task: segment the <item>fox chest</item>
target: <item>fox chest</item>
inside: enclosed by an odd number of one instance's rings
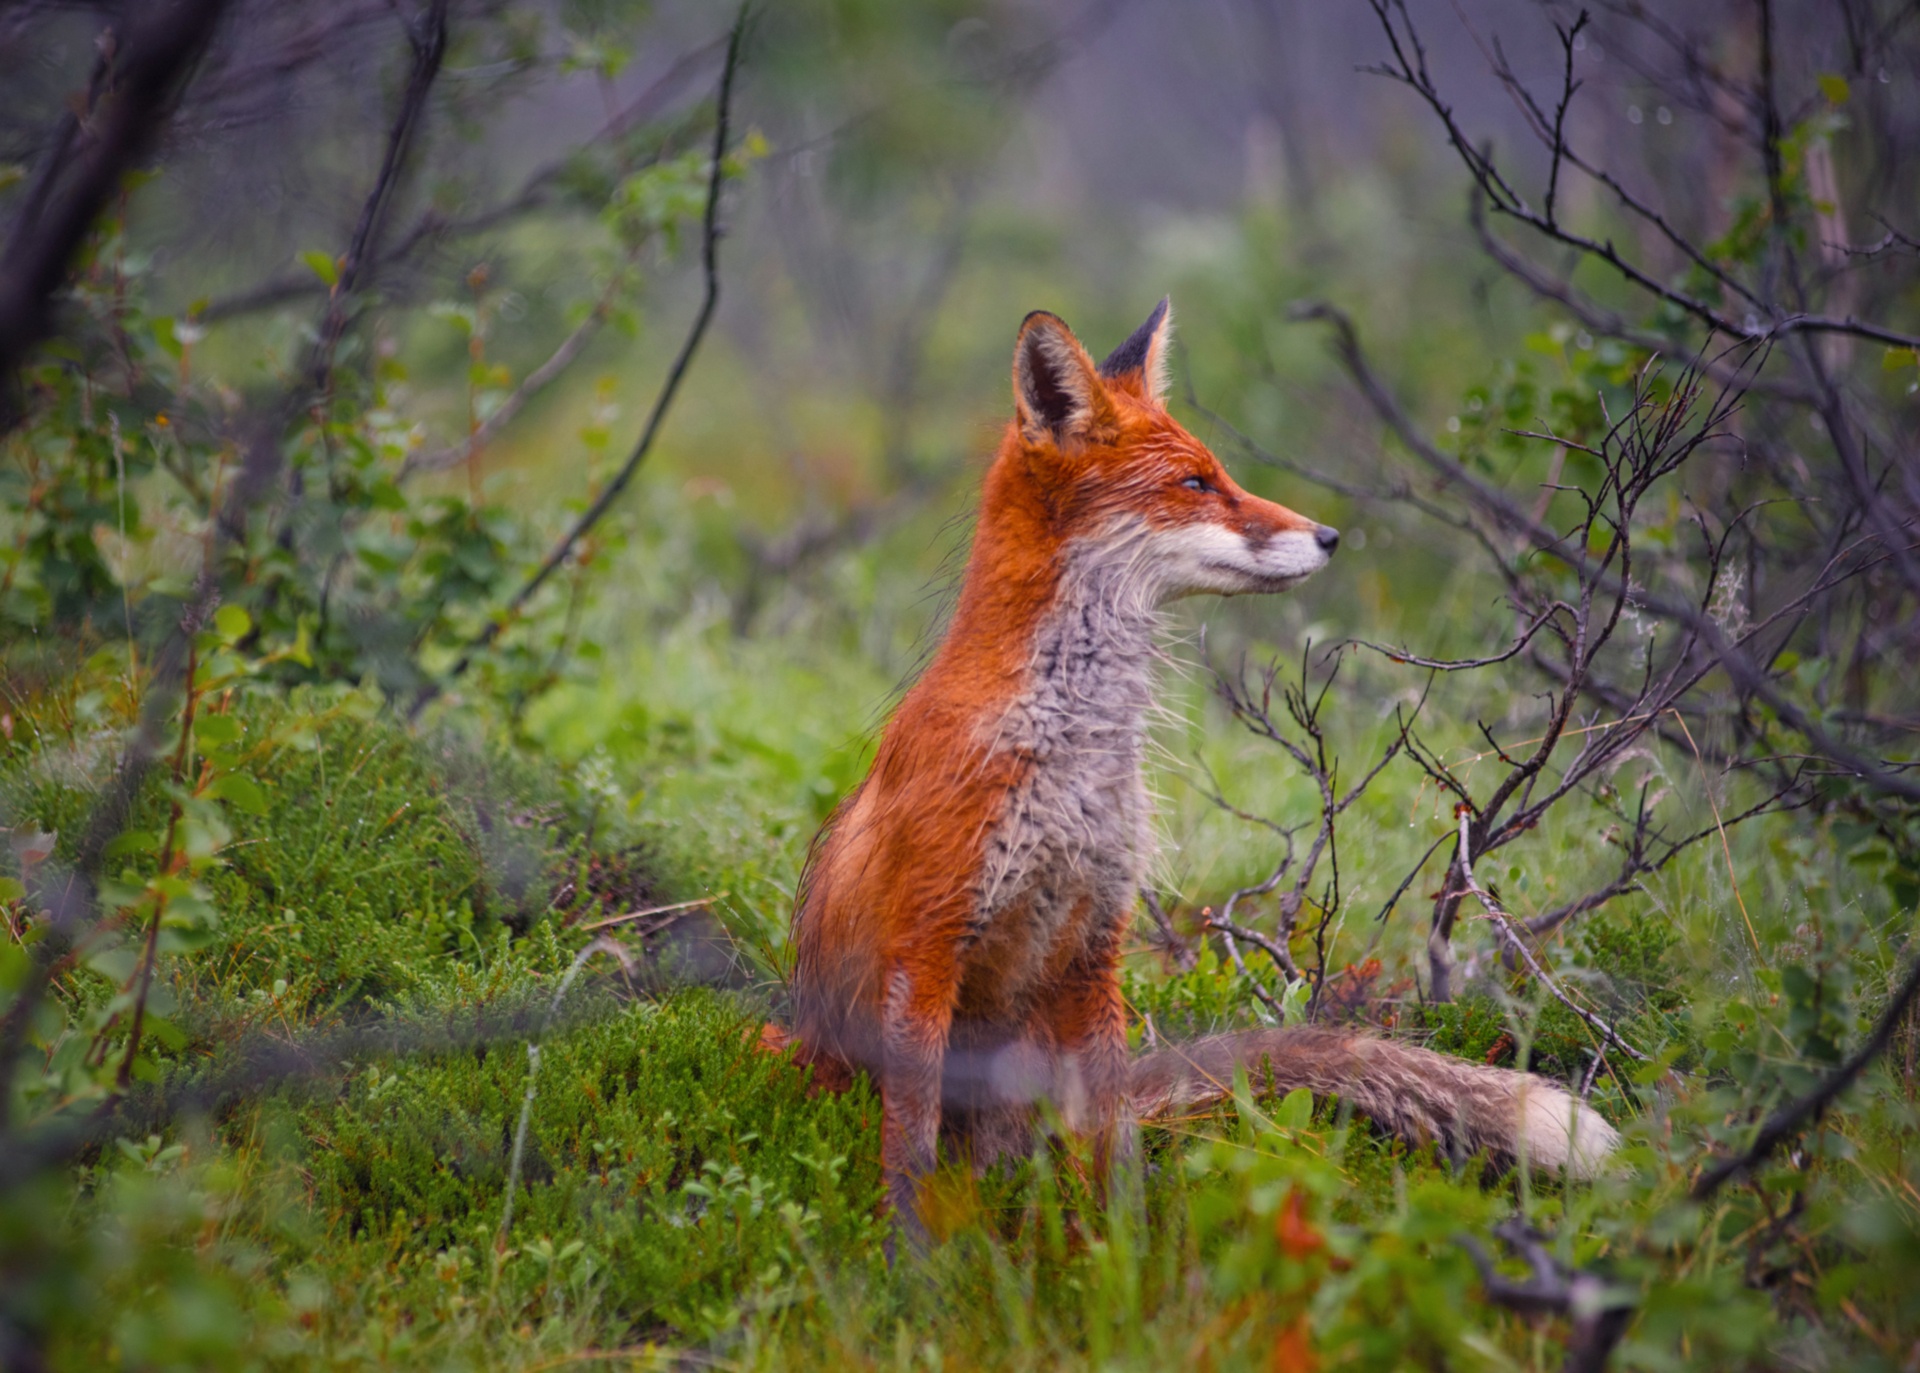
[[[1012,765],[1002,803],[986,831],[970,929],[973,962],[990,972],[997,999],[1016,1001],[1060,972],[1079,955],[1118,937],[1152,854],[1152,809],[1142,774],[1152,685],[1150,626],[1116,623],[1118,617],[1098,603],[1066,606],[1038,641],[1027,685],[995,722],[989,748]]]

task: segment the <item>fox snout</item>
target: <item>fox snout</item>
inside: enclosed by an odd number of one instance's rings
[[[1341,539],[1338,531],[1236,487],[1220,475],[1230,513],[1227,518],[1203,520],[1158,531],[1156,539],[1164,551],[1163,600],[1201,594],[1235,595],[1276,593],[1289,590],[1326,566]]]

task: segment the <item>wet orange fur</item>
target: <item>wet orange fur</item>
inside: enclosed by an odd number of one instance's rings
[[[793,915],[795,1032],[768,1026],[761,1044],[813,1065],[815,1089],[844,1089],[858,1067],[874,1072],[883,1093],[882,1151],[891,1205],[910,1232],[921,1233],[917,1190],[942,1138],[980,1165],[1032,1148],[1035,1101],[1051,1098],[1069,1126],[1090,1136],[1099,1170],[1130,1140],[1133,1117],[1162,1118],[1224,1099],[1239,1068],[1254,1069],[1268,1090],[1335,1095],[1403,1139],[1582,1177],[1596,1177],[1620,1140],[1609,1124],[1560,1086],[1536,1076],[1459,1060],[1348,1028],[1302,1025],[1210,1037],[1129,1060],[1117,963],[1149,840],[1139,768],[1151,687],[1153,607],[1173,595],[1283,591],[1324,565],[1338,534],[1242,490],[1162,406],[1166,303],[1098,370],[1058,318],[1030,315],[1015,346],[1015,413],[984,480],[975,539],[952,624],[931,663],[887,723],[870,773],[815,840]]]
[[[974,542],[951,625],[934,657],[887,722],[869,774],[817,838],[803,881],[794,922],[797,1034],[802,1058],[838,1072],[849,1062],[877,1071],[884,1103],[883,1153],[896,1208],[911,1204],[913,1178],[925,1169],[925,1081],[899,1081],[881,1044],[889,988],[905,982],[905,1033],[919,1039],[893,1060],[942,1062],[957,1025],[1000,1024],[1026,1006],[1022,1037],[1050,1054],[1078,1054],[1088,1061],[1089,1117],[1103,1159],[1125,1111],[1125,1021],[1116,959],[1127,912],[1077,907],[1049,948],[1032,949],[1033,926],[1009,919],[978,929],[976,890],[986,836],[1036,761],[994,745],[994,721],[1028,688],[1036,635],[1055,606],[1072,548],[1124,517],[1157,528],[1207,521],[1251,539],[1317,530],[1314,521],[1246,492],[1151,393],[1155,359],[1115,377],[1101,377],[1076,341],[1068,366],[1088,389],[1081,423],[1065,437],[1036,424],[1016,385],[1016,410],[983,483]],[[1039,988],[1011,1001],[1010,971],[1036,959],[1043,969]],[[1052,316],[1032,316],[1021,333],[1042,327],[1072,340]],[[1205,481],[1204,493],[1180,485],[1189,476]]]

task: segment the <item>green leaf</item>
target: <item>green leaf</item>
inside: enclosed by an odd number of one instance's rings
[[[150,320],[150,327],[158,345],[171,356],[178,359],[184,354],[182,344],[176,333],[175,320],[170,317],[157,317]]]
[[[367,497],[370,506],[375,509],[391,511],[404,511],[407,507],[406,497],[391,480],[382,478],[368,488]]]
[[[137,853],[151,853],[158,849],[160,841],[156,833],[144,830],[126,830],[110,842],[104,852],[105,858],[114,859]]]
[[[232,715],[215,714],[200,717],[195,723],[195,736],[198,743],[204,747],[215,747],[235,742],[242,736],[239,722]]]
[[[184,1048],[187,1042],[187,1037],[181,1029],[165,1018],[155,1015],[149,1010],[142,1022],[144,1033],[168,1049],[174,1051]]]
[[[178,914],[171,906],[164,920],[158,946],[160,952],[168,954],[194,952],[212,945],[219,937],[218,913],[207,902],[190,901],[183,904]]]
[[[98,889],[98,895],[102,904],[112,909],[120,909],[133,906],[145,899],[146,889],[137,874],[129,871],[122,873],[120,877],[103,880]]]
[[[9,876],[0,876],[0,903],[9,903],[23,898],[26,894],[26,889],[24,885],[19,879]]]
[[[1308,980],[1303,977],[1289,983],[1282,992],[1280,999],[1280,1012],[1283,1023],[1292,1024],[1299,1023],[1304,1017],[1307,1004],[1311,997],[1312,987]]]
[[[139,963],[139,953],[133,945],[122,944],[101,949],[84,959],[85,967],[116,984],[122,984],[132,976]]]
[[[0,991],[11,992],[17,990],[24,979],[32,960],[25,945],[0,940]]]
[[[250,814],[264,814],[269,806],[269,799],[265,791],[253,779],[238,773],[229,773],[215,780],[209,788],[209,794],[224,800]]]
[[[214,617],[214,626],[221,639],[229,644],[236,643],[248,633],[252,625],[251,617],[245,609],[237,605],[227,604],[217,610]]]
[[[1304,1130],[1311,1122],[1313,1105],[1311,1093],[1306,1088],[1297,1088],[1287,1094],[1274,1113],[1274,1122],[1278,1128],[1291,1131]]]
[[[299,253],[299,258],[330,290],[337,287],[339,279],[338,264],[330,254],[316,250]]]
[[[1846,103],[1850,94],[1849,84],[1844,77],[1837,74],[1823,73],[1817,79],[1822,93],[1831,105],[1838,106]]]
[[[218,853],[231,839],[230,833],[218,818],[218,813],[209,809],[204,815],[192,818],[183,818],[177,828],[177,838],[180,851],[195,860],[209,858]]]

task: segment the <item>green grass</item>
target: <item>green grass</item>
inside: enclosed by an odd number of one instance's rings
[[[520,726],[547,760],[470,749],[459,734],[411,737],[349,696],[241,708],[249,735],[277,739],[248,762],[270,798],[260,815],[240,815],[213,886],[222,921],[213,942],[162,963],[172,1013],[195,1032],[166,1062],[191,1075],[238,1038],[385,1023],[400,1041],[102,1151],[67,1185],[51,1182],[6,1214],[0,1253],[64,1367],[677,1367],[676,1360],[744,1367],[1285,1367],[1287,1341],[1307,1337],[1327,1367],[1556,1368],[1564,1332],[1487,1304],[1458,1239],[1517,1211],[1553,1233],[1562,1258],[1599,1267],[1644,1304],[1623,1367],[1768,1367],[1783,1347],[1865,1368],[1920,1315],[1900,1274],[1916,1253],[1912,1102],[1880,1078],[1795,1167],[1702,1211],[1683,1196],[1699,1151],[1811,1070],[1794,1038],[1819,962],[1798,982],[1724,957],[1723,912],[1675,913],[1711,901],[1725,870],[1704,847],[1643,896],[1572,926],[1553,953],[1560,971],[1688,1077],[1661,1086],[1658,1068],[1595,1094],[1631,1140],[1625,1172],[1589,1189],[1451,1168],[1323,1107],[1251,1100],[1146,1133],[1144,1226],[1092,1203],[1070,1158],[1044,1152],[1013,1174],[943,1180],[935,1209],[944,1242],[888,1267],[879,1204],[877,1105],[869,1089],[812,1098],[797,1071],[751,1047],[768,1007],[782,897],[826,800],[858,772],[863,739],[845,728],[851,694],[885,687],[760,645],[734,650],[719,631],[667,639],[651,671],[609,675],[603,698],[542,703]],[[664,899],[717,890],[751,973],[746,991],[675,985],[659,947],[633,940],[634,982],[607,956],[591,960],[548,1030],[548,1002],[614,894],[639,884]],[[1517,1062],[1567,1078],[1589,1061],[1585,1027],[1536,989],[1497,975],[1445,1008],[1402,998],[1394,1030],[1477,1061]],[[82,755],[113,723],[105,707],[43,711],[6,752],[0,783],[10,814],[73,839],[93,780]],[[1143,954],[1130,960],[1129,994],[1165,1034],[1199,1033],[1253,1018],[1244,983],[1214,961],[1174,978]],[[1845,875],[1819,834],[1735,835],[1748,896],[1771,939],[1792,937],[1769,892]],[[1214,891],[1258,865],[1256,842],[1180,791],[1176,773],[1163,785],[1193,891]],[[1189,731],[1241,803],[1284,810],[1304,799],[1273,762],[1199,714]],[[1396,781],[1356,820],[1352,883],[1424,840],[1418,789]],[[1768,1214],[1799,1195],[1805,1209],[1779,1242],[1813,1247],[1820,1276],[1813,1291],[1777,1293],[1751,1280]],[[1540,835],[1528,863],[1571,884],[1598,855],[1572,824]],[[500,1232],[532,1039],[542,1052],[512,1227]],[[1417,962],[1417,901],[1374,944],[1389,983]],[[1844,936],[1858,949],[1886,937],[1884,903],[1862,896]],[[1359,960],[1372,908],[1359,898],[1335,966]],[[1837,1010],[1845,1035],[1873,1003],[1864,987]],[[80,972],[65,995],[108,996],[104,978]],[[580,877],[618,870],[615,889]]]

